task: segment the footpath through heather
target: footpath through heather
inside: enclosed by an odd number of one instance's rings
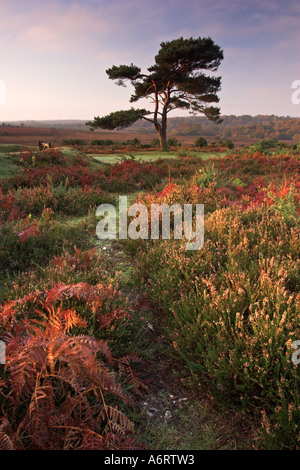
[[[136,271],[135,260],[126,250],[126,244],[117,241],[97,241],[97,247],[104,253],[107,264],[112,271],[119,274],[119,286],[124,298],[128,298],[131,302],[133,316],[136,327],[133,332],[133,352],[139,355],[145,361],[143,367],[138,367],[137,372],[145,387],[130,418],[134,422],[138,440],[144,444],[148,449],[159,450],[221,450],[256,449],[257,440],[246,417],[234,412],[221,409],[207,393],[199,396],[196,379],[185,369],[184,363],[175,351],[166,334],[167,322],[163,312],[150,301],[145,288],[139,279]]]

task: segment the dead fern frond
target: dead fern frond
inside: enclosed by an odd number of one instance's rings
[[[107,299],[114,299],[116,291],[112,283],[107,286],[78,283],[76,284],[60,284],[49,290],[35,292],[13,301],[9,301],[0,307],[0,340],[5,340],[6,350],[5,381],[0,378],[0,388],[3,407],[3,416],[14,417],[0,426],[0,448],[60,450],[58,449],[115,449],[129,448],[134,430],[133,424],[119,408],[120,402],[133,406],[134,399],[124,390],[119,378],[129,377],[137,389],[142,387],[130,364],[138,359],[133,356],[116,361],[112,356],[108,342],[88,335],[74,335],[75,328],[86,328],[87,323],[76,311],[75,307],[64,307],[69,299],[76,299],[86,304],[94,314],[101,327],[110,328],[113,322],[130,316],[124,309],[115,309],[110,313],[103,313],[103,307]],[[77,252],[76,257],[81,258],[82,254]],[[115,370],[118,363],[119,370]]]
[[[1,430],[0,433],[0,450],[15,450],[15,448],[9,436],[3,432]]]
[[[101,435],[94,432],[90,430],[88,430],[84,433],[81,445],[80,450],[103,450],[107,447],[105,445],[106,439],[101,436]]]
[[[109,413],[110,425],[112,430],[121,434],[124,434],[130,432],[134,432],[134,424],[118,409],[114,407],[110,406],[107,407]]]
[[[0,450],[15,450],[15,447],[11,438],[5,431],[5,429],[9,424],[9,422],[7,418],[5,417],[3,417],[0,426]]]
[[[101,317],[98,324],[100,328],[109,328],[111,325],[115,320],[119,320],[124,318],[128,318],[132,319],[132,317],[128,312],[121,308],[117,308],[111,312],[109,312],[101,316]]]
[[[146,364],[144,360],[136,354],[132,353],[118,359],[117,363],[122,377],[125,377],[128,382],[132,385],[133,391],[136,394],[141,397],[143,397],[142,390],[147,390],[148,388],[138,376],[137,372],[132,368],[132,363],[141,364],[143,365],[143,369],[146,369]]]

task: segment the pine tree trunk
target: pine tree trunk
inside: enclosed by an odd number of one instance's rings
[[[167,142],[166,133],[163,133],[162,130],[159,132],[159,136],[161,148],[162,151],[166,151],[168,150],[167,146]]]
[[[167,143],[167,118],[166,109],[164,109],[164,112],[163,112],[161,124],[157,123],[155,126],[158,133],[160,142],[161,148],[162,151],[166,151],[168,150]]]

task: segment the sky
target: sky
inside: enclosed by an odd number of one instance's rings
[[[300,105],[292,102],[292,83],[300,78],[300,0],[81,0],[0,0],[0,121],[56,119],[78,119],[91,120],[96,116],[102,116],[121,109],[128,109],[133,105],[128,101],[133,90],[129,83],[126,88],[117,86],[104,71],[114,65],[134,63],[144,71],[152,65],[161,43],[182,37],[186,38],[211,37],[223,50],[224,58],[216,74],[222,77],[222,88],[219,94],[221,115],[243,115],[274,114],[280,116],[300,117]],[[151,103],[147,101],[134,104],[151,110]],[[170,116],[184,115],[183,111],[173,111]]]

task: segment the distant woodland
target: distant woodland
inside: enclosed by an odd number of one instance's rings
[[[274,138],[280,140],[287,140],[300,141],[300,118],[280,117],[273,115],[260,115],[256,116],[244,115],[240,116],[231,115],[227,116],[223,116],[223,121],[220,125],[210,121],[205,117],[200,116],[190,117],[180,117],[170,118],[168,122],[168,128],[169,134],[180,136],[210,136],[219,139],[253,139]],[[131,127],[140,133],[153,132],[151,123],[144,121],[140,121]]]
[[[257,139],[272,138],[274,139],[300,142],[300,117],[296,118],[287,116],[263,115],[252,116],[248,115],[236,116],[234,115],[222,116],[223,121],[220,125],[210,121],[205,116],[179,117],[168,118],[168,135],[177,136],[200,136],[211,137],[215,139]],[[25,121],[3,122],[2,126],[8,127],[12,126],[29,127],[48,127],[54,129],[72,129],[81,131],[90,129],[83,120],[52,120],[32,121]],[[144,134],[152,134],[154,131],[152,123],[141,120],[126,130]],[[1,124],[0,126],[0,136],[1,134]]]

